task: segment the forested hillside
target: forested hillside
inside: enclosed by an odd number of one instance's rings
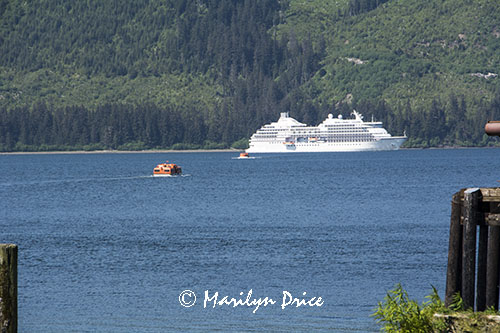
[[[499,140],[483,136],[483,125],[489,119],[500,119],[500,34],[500,7],[495,0],[466,1],[462,0],[288,0],[130,0],[88,1],[42,0],[38,1],[0,0],[0,150],[112,149],[182,148],[244,146],[245,141],[260,125],[277,119],[280,112],[286,111],[302,122],[316,125],[329,113],[342,113],[345,117],[354,108],[365,115],[383,121],[392,134],[409,134],[408,146],[471,145],[492,145]]]

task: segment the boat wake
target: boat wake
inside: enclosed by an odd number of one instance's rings
[[[118,177],[94,178],[85,178],[63,179],[51,179],[43,180],[23,181],[0,183],[0,186],[9,186],[30,185],[39,185],[54,184],[73,183],[96,182],[108,181],[125,180],[131,180],[135,179],[148,178],[152,177],[152,175],[145,176],[140,176]]]
[[[260,157],[256,157],[250,156],[252,157],[232,157],[233,160],[246,160],[255,159],[262,158]]]

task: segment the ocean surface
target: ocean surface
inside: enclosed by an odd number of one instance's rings
[[[380,328],[370,315],[389,289],[400,282],[412,298],[422,302],[434,287],[444,296],[451,196],[462,187],[498,187],[500,178],[500,149],[454,149],[450,150],[404,150],[391,152],[286,154],[255,155],[256,159],[236,160],[237,153],[181,153],[0,155],[0,243],[16,243],[19,247],[19,332],[149,332],[222,330],[227,331],[298,331],[327,330],[343,332],[376,332]],[[180,177],[151,177],[153,166],[168,159],[182,166],[184,175]]]

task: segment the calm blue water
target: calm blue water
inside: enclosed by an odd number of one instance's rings
[[[235,160],[236,153],[114,154],[50,155],[0,155],[0,242],[19,244],[19,332],[162,332],[176,330],[299,330],[378,331],[378,325],[369,317],[377,303],[399,281],[414,299],[421,300],[431,292],[431,284],[444,294],[451,195],[461,188],[472,186],[497,186],[500,179],[500,149],[469,149],[465,150],[411,150],[392,152],[263,155],[256,160]],[[203,306],[204,293],[245,299],[251,288],[253,298],[272,298],[277,304],[259,308],[244,306]],[[185,177],[150,178],[153,166],[167,159],[182,165]],[[323,297],[322,307],[280,307],[284,291],[300,298]],[[179,295],[186,288],[197,294],[197,301],[190,309],[180,306]]]

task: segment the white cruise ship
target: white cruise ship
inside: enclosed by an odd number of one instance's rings
[[[406,135],[396,137],[389,134],[382,126],[382,122],[364,122],[361,114],[353,111],[354,118],[350,119],[343,119],[341,115],[336,118],[331,114],[320,124],[316,127],[306,125],[290,117],[288,112],[281,113],[279,120],[270,124],[266,124],[254,133],[250,139],[248,153],[271,153],[294,152],[331,152],[354,151],[372,151],[397,150],[406,139]]]

